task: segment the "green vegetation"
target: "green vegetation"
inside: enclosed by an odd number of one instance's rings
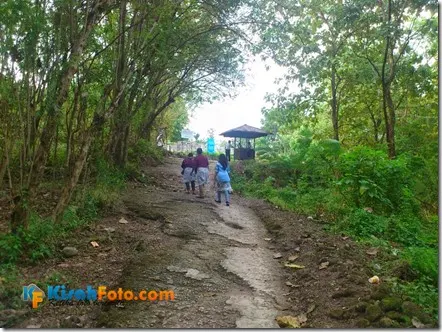
[[[56,245],[64,238],[68,237],[71,232],[97,219],[102,208],[108,207],[117,200],[121,191],[125,185],[125,173],[122,171],[111,166],[101,158],[96,162],[96,168],[92,171],[95,175],[94,180],[78,190],[76,197],[64,212],[63,218],[59,223],[55,223],[49,218],[43,218],[33,211],[31,211],[29,227],[25,233],[20,228],[17,234],[10,233],[0,234],[0,250],[1,264],[7,264],[26,261],[35,262],[41,259],[52,255]]]
[[[380,264],[383,268],[382,275],[395,277],[396,291],[403,291],[437,317],[438,305],[438,162],[437,41],[437,5],[435,1],[321,1],[317,0],[272,2],[261,0],[251,13],[255,18],[272,23],[255,26],[259,39],[254,48],[265,58],[269,57],[286,68],[285,75],[281,78],[279,91],[266,97],[272,106],[263,109],[263,127],[275,134],[259,142],[257,150],[258,161],[235,163],[232,179],[234,189],[253,196],[262,197],[279,206],[307,214],[322,222],[331,231],[347,234],[358,241],[380,248],[383,254]]]
[[[438,221],[436,211],[428,211],[418,198],[422,186],[420,173],[430,174],[430,170],[415,167],[414,158],[405,152],[395,159],[389,159],[384,150],[358,146],[350,149],[341,148],[339,142],[332,140],[313,140],[311,130],[303,129],[296,135],[281,138],[278,142],[272,141],[260,145],[258,161],[238,161],[233,163],[232,183],[235,190],[247,195],[263,198],[280,207],[310,215],[323,222],[330,231],[346,234],[360,242],[375,246],[381,246],[382,250],[390,254],[390,259],[408,262],[414,277],[410,280],[398,280],[397,290],[403,291],[433,314],[437,315],[438,301]],[[278,146],[284,139],[289,149],[282,150]],[[427,193],[427,197],[433,197],[434,193]],[[388,275],[391,271],[386,270],[383,274]],[[425,179],[427,183],[436,179]],[[427,187],[427,191],[438,189]],[[395,264],[389,263],[391,270]],[[436,170],[432,176],[438,176]]]

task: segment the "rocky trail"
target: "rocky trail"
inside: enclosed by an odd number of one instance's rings
[[[208,191],[206,199],[199,199],[184,192],[180,174],[180,159],[167,158],[163,164],[143,170],[142,180],[130,182],[121,200],[109,215],[89,228],[76,233],[62,246],[75,246],[79,253],[68,258],[56,258],[24,271],[29,278],[67,284],[71,287],[80,287],[106,285],[109,289],[154,290],[174,290],[175,301],[137,301],[109,302],[99,305],[69,306],[43,306],[25,317],[14,327],[77,327],[212,328],[276,328],[287,320],[284,316],[294,317],[301,327],[329,328],[372,327],[410,327],[410,319],[416,315],[422,323],[428,323],[424,314],[418,311],[412,303],[392,296],[383,284],[373,285],[367,281],[375,272],[370,263],[376,253],[369,254],[346,237],[332,235],[324,231],[321,221],[280,210],[261,200],[247,199],[233,195],[231,207],[215,204],[213,190]],[[98,242],[98,247],[90,246],[91,241]]]

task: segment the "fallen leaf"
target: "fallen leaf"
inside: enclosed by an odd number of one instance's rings
[[[319,267],[319,271],[320,270],[327,268],[329,266],[329,262],[327,261],[322,263],[321,263]]]
[[[287,262],[284,266],[292,268],[301,269],[305,268],[305,266],[293,264],[288,264]]]
[[[415,328],[425,328],[425,324],[422,323],[415,317],[412,318],[412,323]]]
[[[269,238],[264,238],[265,241],[271,241],[273,239]]]
[[[119,220],[119,223],[123,224],[127,224],[128,222],[126,219],[122,218]]]
[[[90,243],[95,249],[95,247],[99,247],[99,244],[95,241],[91,241]]]
[[[370,207],[365,207],[364,210],[369,213],[372,213],[373,211],[374,210]]]
[[[375,256],[376,254],[377,256],[378,250],[377,248],[376,248],[371,248],[365,252],[369,255]]]
[[[285,284],[290,287],[293,287],[295,285],[293,284],[289,281],[288,280]]]
[[[279,259],[283,257],[284,256],[280,253],[277,253],[273,255],[274,260],[275,259]]]
[[[297,247],[293,249],[295,250],[293,251],[300,252],[300,247]]]
[[[307,218],[308,220],[312,220],[315,219],[311,216],[308,216]]]
[[[289,316],[280,316],[275,318],[278,324],[281,328],[301,328],[301,325],[297,317]]]
[[[342,237],[343,240],[346,240],[350,237],[347,236]]]
[[[115,228],[111,227],[105,227],[104,230],[110,233],[115,232]]]
[[[288,261],[291,262],[295,261],[299,256],[300,255],[292,255],[288,257]]]
[[[311,304],[308,308],[307,312],[308,314],[314,311],[316,307],[316,305],[315,304]]]

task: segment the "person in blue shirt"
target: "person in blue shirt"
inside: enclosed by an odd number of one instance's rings
[[[230,175],[229,177],[230,169],[229,164],[227,158],[224,154],[220,154],[218,161],[215,168],[215,179],[216,197],[215,201],[218,203],[221,203],[221,194],[224,193],[226,202],[226,206],[230,206],[230,194],[232,190],[230,183]]]

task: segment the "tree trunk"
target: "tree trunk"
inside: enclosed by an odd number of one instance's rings
[[[48,116],[48,121],[42,132],[40,139],[40,143],[35,156],[32,169],[31,169],[28,180],[29,195],[31,200],[34,198],[39,183],[44,171],[47,161],[52,141],[55,135],[55,131],[57,127],[61,112],[59,112],[67,99],[71,80],[78,69],[78,65],[81,60],[81,56],[86,45],[86,41],[94,26],[101,12],[109,0],[97,0],[92,10],[87,16],[87,22],[82,32],[72,47],[71,54],[64,71],[59,77],[57,85],[58,89],[54,91],[53,99],[50,95],[46,97],[48,104],[46,108]],[[54,99],[56,102],[49,102]]]
[[[384,88],[384,98],[385,102],[384,111],[384,116],[388,122],[386,124],[386,133],[388,150],[388,154],[390,159],[394,159],[396,157],[395,140],[395,110],[393,101],[391,95],[391,88],[389,83]]]
[[[331,103],[332,113],[332,120],[334,135],[334,139],[338,141],[339,141],[339,122],[338,118],[339,114],[338,109],[337,90],[336,75],[336,67],[334,63],[332,63],[331,81],[332,99]]]
[[[395,142],[395,133],[394,129],[395,123],[395,110],[394,105],[391,94],[391,83],[394,77],[394,65],[392,57],[393,57],[391,48],[391,38],[389,33],[386,38],[384,56],[383,60],[381,77],[383,96],[383,112],[386,129],[386,136],[388,151],[388,155],[390,159],[394,159],[396,157]],[[388,0],[388,7],[387,20],[388,26],[391,22],[391,15],[392,5],[391,0]],[[387,61],[389,64],[389,73],[388,77],[386,76],[387,66]]]
[[[150,113],[142,127],[141,131],[145,138],[148,133],[151,134],[151,128],[155,121],[158,116],[170,105],[175,102],[175,99],[171,96],[169,96],[166,102],[160,107],[157,110]]]
[[[76,88],[74,93],[73,104],[71,112],[66,114],[66,151],[65,166],[69,173],[69,169],[71,157],[71,153],[73,150],[73,127],[75,115],[78,113],[79,107],[80,102],[79,102],[81,91],[81,83]]]
[[[34,199],[47,162],[52,142],[61,114],[61,110],[68,97],[71,81],[78,68],[84,48],[86,47],[86,42],[97,20],[106,8],[110,0],[96,0],[90,5],[91,10],[87,14],[86,22],[84,27],[78,38],[74,42],[70,51],[70,59],[66,61],[63,72],[56,78],[57,82],[55,85],[58,89],[54,89],[46,97],[46,101],[45,110],[48,115],[46,124],[42,131],[40,138],[40,143],[35,154],[28,176],[27,182],[23,191],[26,195],[14,208],[13,215],[18,216],[22,216],[26,219],[21,220],[22,225],[26,230],[28,223],[28,214],[22,215],[20,209],[23,208],[23,200],[29,205]]]
[[[125,165],[124,154],[124,142],[126,129],[129,126],[125,123],[119,123],[115,125],[113,132],[111,140],[108,150],[111,156],[113,161],[117,166],[122,167]]]
[[[73,191],[77,184],[87,158],[90,147],[94,137],[94,133],[96,132],[94,127],[89,128],[83,136],[83,140],[78,156],[72,169],[71,174],[60,195],[59,200],[54,210],[53,215],[53,219],[58,222],[62,220],[63,212],[70,200],[72,195]]]
[[[114,163],[120,167],[125,166],[124,149],[124,138],[126,129],[130,120],[130,116],[124,106],[124,94],[123,97],[119,99],[117,109],[114,120],[114,126],[110,143],[108,147],[108,150],[113,159]],[[124,33],[126,22],[126,1],[122,0],[120,4],[119,26],[118,55],[116,67],[115,95],[119,94],[123,88],[123,79],[126,63],[125,40],[125,33]]]
[[[2,157],[0,161],[0,189],[2,188],[3,182],[6,172],[8,164],[9,159],[8,157],[10,142],[11,141],[7,138],[6,137],[4,149]]]
[[[72,194],[77,184],[86,161],[91,144],[94,138],[98,137],[103,127],[106,120],[114,111],[117,107],[119,99],[123,96],[123,88],[102,116],[96,110],[92,123],[82,136],[83,138],[79,152],[71,172],[71,174],[63,189],[56,207],[53,214],[53,219],[57,221],[61,220],[63,212],[70,200]],[[103,100],[106,97],[102,97]]]

